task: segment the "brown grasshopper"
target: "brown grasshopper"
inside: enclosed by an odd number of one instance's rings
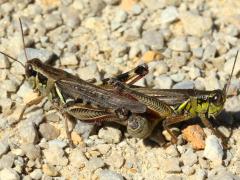
[[[39,93],[39,97],[26,104],[26,105],[21,114],[19,119],[21,119],[27,107],[37,103],[45,97],[49,98],[65,117],[68,115],[87,121],[113,121],[130,127],[127,129],[137,129],[139,123],[147,121],[143,117],[138,115],[146,112],[146,105],[140,102],[125,96],[122,96],[117,93],[95,85],[81,79],[65,71],[53,67],[43,63],[38,59],[28,60],[27,54],[25,48],[24,37],[22,38],[25,56],[27,60],[25,65],[20,62],[16,59],[2,52],[1,53],[18,62],[25,68],[25,77],[30,83],[33,89]],[[67,118],[65,118],[66,129],[69,140],[70,136],[67,126]],[[21,19],[20,21],[22,36],[23,37],[22,26]]]

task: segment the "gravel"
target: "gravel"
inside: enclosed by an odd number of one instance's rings
[[[100,84],[100,80],[106,77],[111,77],[131,69],[142,63],[148,63],[150,73],[136,83],[136,85],[158,88],[193,89],[209,90],[222,89],[228,80],[231,73],[234,60],[239,47],[239,13],[240,3],[234,0],[224,1],[213,0],[209,1],[120,0],[78,1],[80,0],[30,1],[9,2],[4,0],[0,2],[0,50],[15,58],[25,65],[27,63],[22,43],[21,31],[19,27],[18,16],[22,21],[27,56],[29,60],[36,58],[50,65],[67,71],[85,80],[96,79],[96,84]],[[209,129],[203,126],[197,121],[193,120],[172,125],[178,135],[179,145],[172,145],[168,142],[170,138],[169,134],[162,130],[161,123],[157,128],[158,134],[153,141],[163,143],[163,137],[167,142],[168,148],[160,147],[149,139],[144,140],[132,137],[127,134],[125,127],[111,123],[84,123],[81,119],[70,121],[71,136],[75,147],[70,147],[66,136],[64,123],[53,106],[51,96],[45,99],[40,103],[27,108],[23,118],[19,120],[20,115],[25,105],[39,95],[23,76],[27,73],[21,64],[1,54],[0,61],[0,179],[70,179],[74,177],[81,179],[200,179],[239,179],[240,173],[239,152],[239,113],[240,109],[239,82],[240,62],[238,58],[228,92],[228,96],[224,106],[226,111],[216,116],[218,129],[227,137],[231,134],[228,144],[229,149],[223,149],[220,142]],[[182,131],[195,122],[199,124],[199,129],[207,134],[207,138],[202,140],[202,147],[196,150],[190,141],[184,143]]]
[[[224,154],[223,152],[223,148],[220,142],[217,138],[216,136],[212,135],[210,136],[208,136],[206,140],[206,145],[204,151],[204,157],[205,157],[211,161],[213,162],[213,164],[217,166],[217,165],[221,165],[222,164],[223,154]]]

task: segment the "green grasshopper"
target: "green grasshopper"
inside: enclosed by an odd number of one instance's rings
[[[212,130],[214,134],[221,138],[225,147],[227,143],[224,136],[217,130],[213,128],[213,127],[208,119],[214,118],[223,110],[232,76],[233,74],[238,54],[237,52],[229,80],[222,90],[220,89],[211,91],[207,91],[192,89],[153,89],[142,87],[134,86],[130,86],[121,82],[127,82],[128,78],[129,79],[136,81],[141,78],[136,71],[137,68],[125,73],[118,76],[114,79],[110,78],[103,80],[104,84],[114,84],[118,90],[124,95],[128,95],[145,104],[154,111],[158,113],[159,119],[156,118],[157,123],[153,123],[153,128],[149,129],[151,132],[158,122],[162,121],[163,126],[168,132],[171,135],[173,144],[177,142],[177,137],[173,134],[169,128],[169,126],[177,123],[191,119],[198,116],[201,120],[204,125]],[[159,99],[162,103],[158,104],[160,108],[170,106],[172,110],[171,113],[168,107],[165,113],[168,115],[164,116],[164,111],[160,114],[156,107],[153,106],[153,102],[157,101],[153,99]],[[144,70],[147,71],[147,66],[143,65],[146,69]],[[106,86],[106,88],[111,88],[111,86],[109,87]],[[144,126],[143,129],[147,129]],[[137,127],[140,129],[141,127]],[[151,134],[150,132],[147,134]]]

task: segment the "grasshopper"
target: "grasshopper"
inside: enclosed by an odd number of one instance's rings
[[[22,119],[24,112],[26,108],[41,101],[44,97],[48,97],[52,101],[54,106],[64,115],[67,134],[70,141],[70,136],[67,125],[67,117],[68,115],[87,121],[99,121],[104,120],[115,121],[121,124],[127,125],[129,120],[129,126],[137,127],[135,122],[139,122],[145,118],[137,115],[146,112],[146,105],[128,97],[122,96],[112,91],[97,86],[81,79],[61,69],[58,69],[43,63],[38,59],[28,60],[27,54],[26,52],[24,38],[22,39],[26,60],[27,60],[25,65],[16,59],[2,52],[0,52],[9,58],[20,63],[25,69],[25,77],[29,82],[34,90],[39,93],[39,97],[27,103],[21,114],[19,119]],[[21,20],[19,18],[21,31],[23,37],[23,33]]]
[[[227,146],[226,138],[216,129],[215,130],[209,120],[211,118],[215,119],[218,114],[223,110],[231,80],[234,70],[236,62],[238,56],[238,52],[237,52],[230,77],[227,83],[222,90],[220,89],[215,90],[211,91],[198,90],[194,89],[153,89],[142,87],[135,86],[131,86],[121,83],[130,79],[134,79],[133,81],[140,79],[142,76],[137,73],[136,68],[126,73],[122,74],[118,76],[114,79],[108,78],[102,81],[106,84],[114,84],[119,91],[125,95],[129,95],[141,102],[147,105],[147,107],[158,113],[159,119],[154,121],[158,122],[162,121],[163,126],[168,132],[171,135],[173,144],[177,142],[177,137],[173,134],[169,128],[169,126],[175,124],[179,122],[186,121],[195,117],[199,117],[204,125],[212,130],[214,134],[221,138],[224,146]],[[157,103],[156,98],[161,102],[157,108],[152,105]],[[146,68],[145,70],[147,73],[147,65],[142,65]],[[159,113],[159,108],[164,110]],[[154,123],[153,127],[155,127],[157,123]],[[153,131],[153,128],[148,130]],[[172,111],[168,109],[171,107]],[[106,86],[108,88],[112,88],[110,87]],[[166,114],[164,117],[164,112]],[[141,127],[137,127],[140,129]],[[146,127],[142,127],[144,129]],[[151,134],[150,132],[147,134]]]

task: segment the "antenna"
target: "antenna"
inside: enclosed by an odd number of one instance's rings
[[[27,55],[25,42],[24,37],[23,28],[21,18],[19,18],[20,26],[22,38],[23,47],[25,56],[27,61],[28,61],[28,59]]]
[[[22,62],[11,56],[1,51],[0,52],[0,53],[13,60],[20,63],[25,69],[25,66]]]
[[[235,56],[235,58],[233,66],[231,73],[230,78],[227,83],[224,87],[224,89],[223,89],[225,93],[226,96],[229,89],[231,81],[235,67],[238,55],[239,51],[240,50],[238,50]]]

